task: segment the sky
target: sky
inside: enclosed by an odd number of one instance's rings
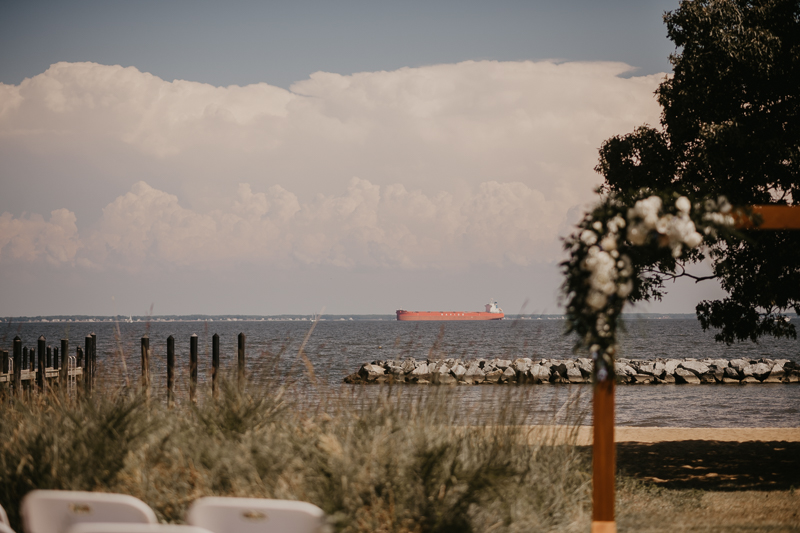
[[[396,310],[479,310],[492,297],[509,313],[558,313],[560,241],[595,199],[597,150],[605,139],[660,120],[653,92],[670,70],[668,57],[675,49],[666,37],[661,14],[677,7],[677,1],[302,2],[8,2],[0,2],[0,261],[0,315],[115,314],[166,314],[390,314]],[[692,312],[699,299],[719,296],[718,286],[677,283],[665,301],[642,309],[654,312]]]

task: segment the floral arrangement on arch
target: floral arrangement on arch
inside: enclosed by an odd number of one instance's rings
[[[693,202],[688,198],[675,193],[656,193],[643,189],[628,203],[613,194],[608,195],[578,224],[576,232],[565,239],[564,248],[571,256],[560,265],[566,277],[561,289],[566,301],[567,333],[575,332],[578,336],[576,350],[588,349],[594,362],[594,383],[615,379],[614,358],[617,348],[617,324],[625,303],[639,299],[654,282],[646,277],[640,265],[656,263],[673,270],[678,259],[700,259],[698,248],[703,242],[716,240],[720,233],[729,233],[734,223],[732,207],[724,197]]]

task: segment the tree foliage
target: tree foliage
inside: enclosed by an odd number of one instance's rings
[[[676,44],[676,52],[669,57],[674,71],[655,91],[662,110],[660,128],[644,125],[629,134],[608,139],[602,144],[597,170],[605,177],[604,190],[632,199],[640,188],[674,191],[692,198],[724,195],[735,205],[800,204],[800,0],[683,0],[678,9],[664,16],[669,38]],[[796,330],[782,313],[791,309],[800,314],[800,232],[780,231],[754,231],[713,240],[707,250],[673,262],[644,257],[640,259],[642,272],[651,272],[640,279],[633,296],[641,300],[660,299],[665,280],[685,275],[685,263],[710,258],[714,274],[729,296],[720,301],[703,301],[695,309],[703,329],[718,328],[717,340],[729,343],[768,335],[796,337]]]

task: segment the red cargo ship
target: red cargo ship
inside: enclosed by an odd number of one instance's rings
[[[424,312],[401,310],[396,311],[397,321],[444,321],[467,320],[471,321],[480,320],[499,320],[504,318],[504,314],[501,308],[498,307],[497,303],[493,301],[485,305],[486,312],[432,312],[428,311]]]

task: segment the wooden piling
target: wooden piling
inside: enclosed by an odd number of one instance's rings
[[[175,364],[174,336],[170,335],[167,339],[167,393],[168,407],[172,407],[174,399]]]
[[[0,371],[4,374],[9,374],[9,362],[8,351],[4,350],[0,350]],[[0,400],[4,400],[8,397],[8,393],[10,385],[7,380],[6,382],[0,389]]]
[[[60,386],[65,392],[67,389],[68,382],[69,360],[69,344],[68,339],[61,339],[61,350],[62,358],[60,370],[59,375],[59,380]]]
[[[53,359],[52,360],[52,367],[55,371],[59,369],[59,347],[57,346],[52,348]]]
[[[29,348],[25,347],[22,350],[22,359],[20,369],[24,370],[28,369],[28,349]]]
[[[245,380],[245,346],[246,336],[242,331],[238,336],[238,380],[237,380],[239,389],[243,391]]]
[[[28,353],[29,353],[29,361],[28,368],[31,372],[32,371],[36,368],[36,357],[35,352],[36,352],[34,348],[31,348]]]
[[[146,335],[141,338],[141,364],[142,382],[141,380],[142,391],[149,396],[150,390],[150,373],[149,362],[150,358],[149,337]]]
[[[14,393],[17,397],[21,397],[21,383],[22,361],[23,360],[22,353],[22,344],[19,336],[15,336],[13,340],[13,371]]]
[[[84,385],[84,389],[87,394],[91,394],[92,388],[91,377],[92,373],[91,362],[92,339],[90,334],[85,337],[84,348]]]
[[[218,399],[218,387],[217,382],[219,367],[219,357],[220,353],[219,344],[219,335],[215,333],[212,338],[212,373],[211,377],[212,381],[212,396],[214,399]]]
[[[93,331],[91,334],[92,341],[91,348],[92,346],[91,365],[91,380],[90,382],[93,389],[94,386],[95,379],[97,372],[97,355],[96,344],[97,336]]]
[[[46,346],[45,368],[51,368],[52,366],[52,346]]]
[[[44,393],[46,390],[46,380],[45,376],[46,362],[46,339],[44,336],[40,336],[37,343],[38,359],[36,381],[38,391]]]
[[[189,389],[190,401],[196,402],[196,393],[198,373],[198,338],[197,334],[193,334],[190,338],[190,385]]]

